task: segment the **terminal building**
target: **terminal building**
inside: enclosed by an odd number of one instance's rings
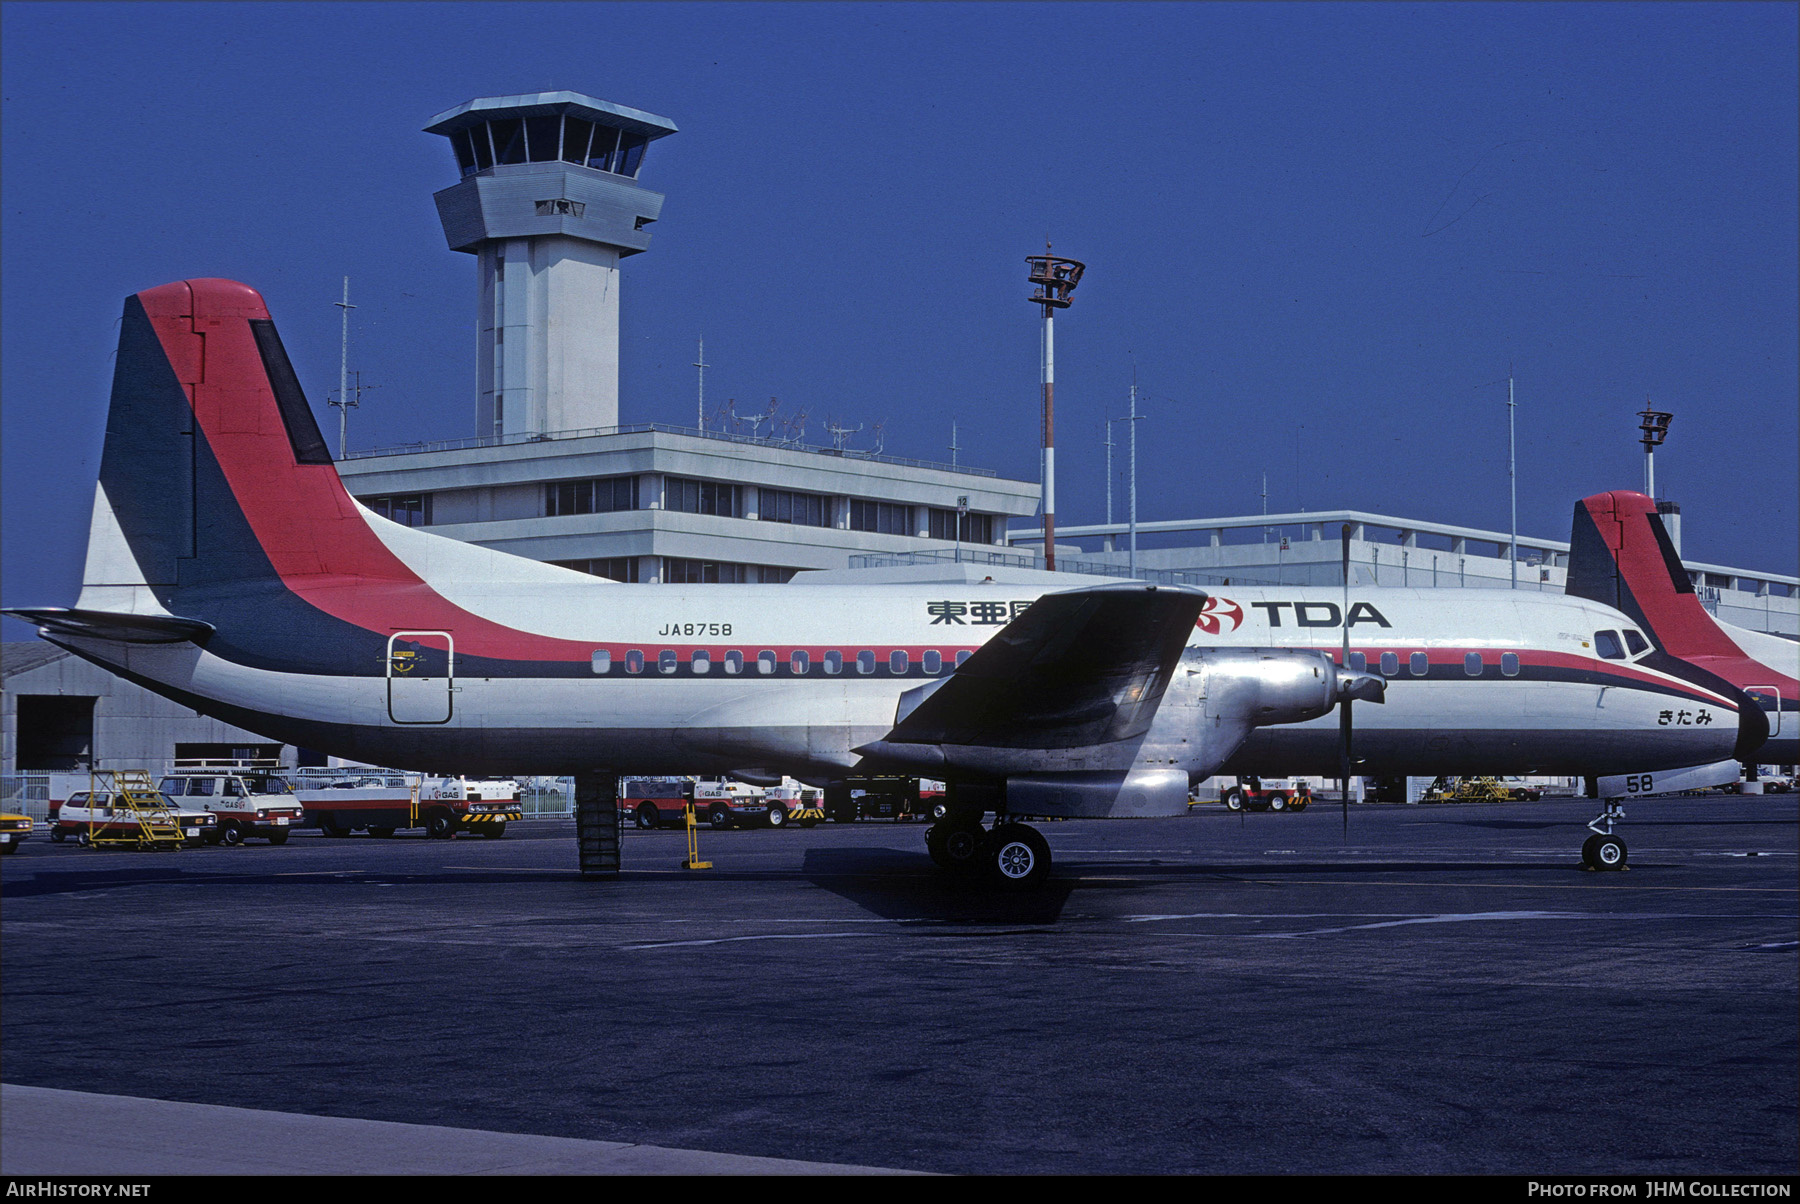
[[[563,91],[476,99],[435,116],[424,129],[446,139],[456,180],[435,195],[448,248],[475,257],[473,325],[478,347],[468,438],[342,455],[337,466],[351,494],[385,518],[455,538],[628,583],[785,583],[801,573],[856,574],[866,580],[957,578],[978,572],[1041,581],[1040,486],[964,465],[939,464],[745,433],[629,422],[629,392],[618,379],[622,260],[647,251],[664,198],[641,183],[653,143],[678,132],[668,119],[581,94]],[[1127,524],[1058,526],[1057,571],[1205,585],[1338,585],[1340,523],[1352,524],[1352,570],[1359,585],[1563,589],[1568,543],[1523,537],[1509,560],[1509,534],[1350,510],[1139,522],[1136,554]],[[123,682],[48,645],[6,646],[3,774],[156,767],[174,755],[280,755],[290,763],[318,763],[303,750],[281,749]],[[1800,638],[1800,578],[1686,561],[1704,601],[1721,619],[1743,627]],[[1680,513],[1668,506],[1677,547]]]

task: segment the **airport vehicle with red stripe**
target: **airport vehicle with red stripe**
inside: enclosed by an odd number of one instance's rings
[[[1683,671],[1620,612],[1587,599],[1492,590],[1197,589],[1047,578],[870,585],[623,585],[381,520],[346,493],[261,295],[236,281],[188,280],[146,290],[126,300],[82,591],[74,607],[14,609],[52,642],[183,704],[272,738],[364,762],[489,774],[575,774],[578,798],[615,789],[617,773],[788,776],[819,786],[877,773],[944,780],[949,811],[928,833],[927,850],[949,869],[982,868],[1003,884],[1034,885],[1049,870],[1049,846],[1024,816],[1180,816],[1194,782],[1217,773],[1337,774],[1350,747],[1349,699],[1386,703],[1357,709],[1353,756],[1357,773],[1607,774],[1706,764],[1755,750],[1768,732],[1766,714],[1729,683]]]
[[[160,780],[158,790],[184,807],[214,814],[218,823],[218,839],[226,845],[238,845],[248,838],[266,839],[271,844],[284,844],[292,831],[302,825],[304,808],[280,773],[280,762],[267,760],[177,759],[169,774]]]

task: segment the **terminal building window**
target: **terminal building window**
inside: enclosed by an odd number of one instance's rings
[[[669,510],[729,517],[742,517],[742,487],[734,484],[671,477],[666,480],[665,497],[665,508]]]
[[[663,557],[663,582],[673,584],[716,583],[742,583],[746,581],[748,565],[672,557]]]
[[[852,499],[850,506],[850,526],[852,530],[898,535],[913,536],[917,534],[911,506]]]
[[[759,520],[822,527],[829,527],[830,519],[829,499],[821,495],[766,489],[759,489]]]
[[[431,525],[432,497],[430,493],[369,497],[357,498],[359,502],[379,516],[405,526],[416,527]]]
[[[957,526],[961,527],[960,540],[966,543],[989,544],[993,542],[993,516],[987,514],[963,513],[959,524],[957,511],[935,508],[930,508],[929,513],[929,534],[932,539],[950,541],[958,538]]]
[[[638,478],[634,476],[617,477],[547,483],[545,487],[545,516],[599,513],[638,509]]]
[[[556,566],[620,582],[634,583],[639,580],[637,557],[614,557],[559,561],[549,562]]]

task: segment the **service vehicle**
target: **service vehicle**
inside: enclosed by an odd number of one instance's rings
[[[302,824],[305,810],[282,775],[281,762],[271,759],[176,759],[169,773],[161,779],[157,789],[184,807],[211,812],[217,817],[219,841],[234,846],[254,836],[275,845],[285,844],[292,830]]]
[[[1301,811],[1313,800],[1310,786],[1295,779],[1245,776],[1239,778],[1237,785],[1227,788],[1221,795],[1221,801],[1230,811]]]
[[[34,822],[30,817],[15,813],[0,812],[0,854],[10,854],[16,851],[20,844],[29,837],[34,828]]]
[[[763,791],[744,783],[729,781],[697,781],[694,785],[695,814],[714,828],[760,826],[766,824],[770,806]]]
[[[630,815],[638,828],[647,830],[666,825],[677,825],[684,822],[685,810],[692,782],[684,778],[628,778],[620,780],[618,806],[621,817]]]
[[[347,774],[342,780],[295,792],[305,811],[305,822],[329,837],[344,837],[363,829],[375,838],[387,838],[402,829],[423,829],[430,838],[448,839],[461,832],[477,833],[492,840],[503,836],[508,822],[522,819],[517,783],[509,779],[477,782],[457,776],[429,778],[414,774],[360,771]]]
[[[48,825],[51,840],[59,843],[72,838],[85,847],[91,844],[129,844],[146,848],[161,843],[186,847],[219,843],[221,830],[217,816],[206,810],[184,806],[159,790],[132,806],[114,790],[98,789],[73,793],[67,800],[50,802]]]
[[[764,799],[768,807],[767,820],[768,826],[779,828],[793,822],[804,828],[810,828],[825,818],[823,789],[801,785],[789,780],[764,791]]]

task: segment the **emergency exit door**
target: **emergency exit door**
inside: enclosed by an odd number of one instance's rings
[[[451,719],[454,688],[454,643],[450,633],[439,631],[401,631],[390,636],[387,647],[388,708],[391,721],[403,724],[444,724]]]

